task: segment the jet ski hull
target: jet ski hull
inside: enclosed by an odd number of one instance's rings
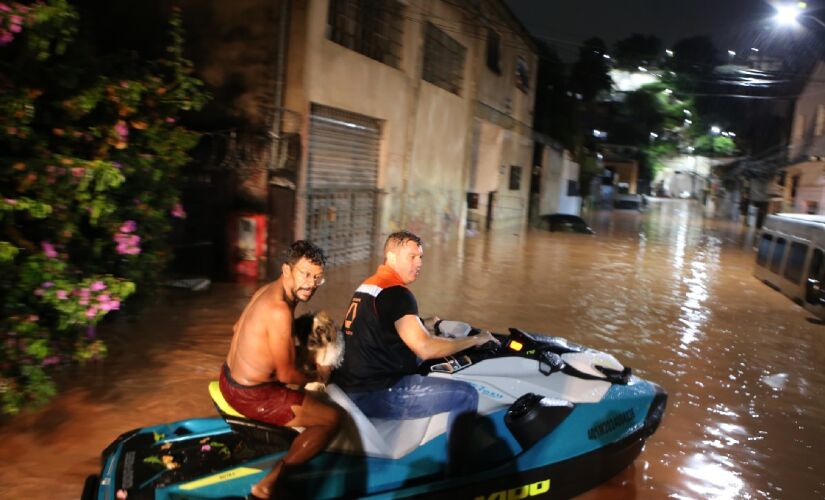
[[[293,498],[466,498],[474,500],[502,500],[510,498],[569,498],[600,484],[633,463],[662,419],[668,397],[658,385],[632,375],[609,355],[570,344],[558,338],[540,339],[516,331],[495,353],[482,353],[430,366],[431,375],[468,381],[480,392],[479,414],[454,426],[449,449],[446,437],[446,413],[417,421],[380,422],[365,418],[340,389],[330,385],[326,394],[346,410],[348,416],[337,439],[327,449],[290,475],[285,485]],[[131,499],[228,498],[245,496],[287,450],[296,432],[283,428],[258,429],[256,435],[224,418],[201,418],[142,428],[122,435],[103,451],[101,475],[88,478],[82,499]]]

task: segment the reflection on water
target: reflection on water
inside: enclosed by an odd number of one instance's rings
[[[414,288],[423,314],[433,313],[501,331],[511,326],[564,336],[583,344],[611,352],[641,375],[662,385],[670,393],[669,404],[663,423],[635,464],[603,486],[584,494],[582,498],[812,498],[825,496],[825,404],[821,395],[825,390],[825,326],[808,321],[809,314],[751,276],[753,234],[735,223],[703,219],[696,206],[684,201],[654,202],[646,213],[619,211],[594,214],[589,220],[597,235],[502,231],[440,248],[425,248],[425,270]],[[49,407],[0,426],[0,498],[73,498],[79,494],[84,475],[97,471],[100,450],[121,432],[143,425],[214,413],[206,391],[228,348],[232,324],[253,289],[223,284],[202,295],[171,295],[149,313],[109,327],[112,356],[101,365],[80,372]],[[374,263],[363,263],[330,270],[330,280],[310,303],[313,309],[327,309],[340,320],[354,287],[373,270]]]

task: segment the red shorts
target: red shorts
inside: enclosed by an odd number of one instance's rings
[[[222,368],[219,380],[220,390],[226,401],[237,411],[248,418],[273,425],[282,426],[291,421],[296,416],[290,407],[302,405],[305,393],[290,389],[280,382],[270,382],[249,386],[242,385],[233,380],[228,366],[224,364]]]

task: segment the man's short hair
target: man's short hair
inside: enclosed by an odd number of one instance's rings
[[[298,240],[291,244],[285,253],[284,262],[292,268],[301,258],[305,258],[314,264],[323,267],[326,265],[326,258],[322,249],[316,245],[307,240]]]
[[[384,246],[384,254],[391,250],[401,247],[407,243],[405,242],[411,241],[415,242],[419,246],[423,246],[422,240],[418,235],[406,230],[402,230],[390,234],[387,239]]]

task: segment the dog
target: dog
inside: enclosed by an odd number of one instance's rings
[[[342,332],[324,310],[317,313],[310,313],[302,315],[294,321],[293,336],[296,348],[296,365],[311,378],[317,376],[318,366],[331,370],[339,367],[343,361],[344,349],[344,340]],[[324,384],[317,382],[311,382],[304,387],[308,390],[323,390]]]

